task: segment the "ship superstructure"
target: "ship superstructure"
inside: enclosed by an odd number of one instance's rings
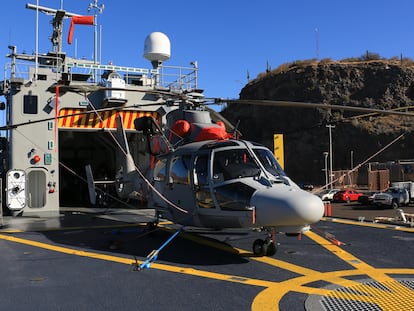
[[[134,162],[138,163],[143,174],[153,165],[147,136],[135,130],[134,120],[144,116],[152,117],[161,127],[167,122],[165,114],[177,108],[165,104],[169,94],[183,94],[196,93],[202,95],[197,89],[197,63],[193,62],[189,67],[169,67],[162,65],[170,56],[170,42],[163,33],[152,33],[145,39],[144,56],[153,64],[151,69],[101,64],[95,60],[73,59],[62,51],[62,27],[64,19],[71,19],[72,26],[77,23],[90,24],[93,17],[28,4],[27,8],[53,15],[52,50],[45,55],[37,52],[33,55],[18,53],[16,46],[10,46],[10,63],[5,67],[6,76],[1,83],[0,94],[6,97],[7,135],[1,138],[3,205],[4,209],[16,215],[58,215],[60,206],[88,204],[89,200],[88,186],[86,182],[85,167],[90,167],[97,179],[105,180],[110,177],[123,175],[120,152],[113,137],[116,130],[116,120],[120,115]],[[146,184],[143,180],[136,190],[140,196],[145,195]],[[116,191],[122,196],[128,185],[122,184]]]

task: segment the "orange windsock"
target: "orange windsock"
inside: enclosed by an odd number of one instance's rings
[[[68,36],[68,44],[71,44],[72,42],[74,26],[74,24],[90,25],[94,25],[94,16],[73,16],[71,19],[71,23]]]

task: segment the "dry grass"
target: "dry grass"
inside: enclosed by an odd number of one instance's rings
[[[267,72],[263,72],[258,74],[257,79],[261,79],[271,75],[282,73],[302,67],[333,64],[333,63],[348,64],[352,63],[353,64],[373,62],[378,62],[378,61],[390,64],[391,65],[398,65],[408,67],[414,67],[414,62],[411,58],[405,57],[399,57],[395,56],[387,59],[382,57],[377,53],[368,52],[359,57],[354,57],[346,58],[339,60],[334,60],[330,58],[326,58],[319,60],[315,59],[301,60],[297,60],[292,62],[284,63],[280,65],[276,68]]]

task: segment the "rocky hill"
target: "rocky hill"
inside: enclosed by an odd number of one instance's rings
[[[273,133],[284,133],[285,163],[285,170],[296,182],[309,182],[323,185],[325,178],[324,172],[325,158],[323,153],[329,151],[329,132],[326,124],[336,125],[332,131],[333,151],[333,170],[349,169],[352,161],[354,166],[366,160],[401,134],[406,134],[391,146],[370,161],[382,162],[393,160],[414,158],[414,142],[413,138],[414,120],[410,117],[374,115],[359,116],[355,113],[312,108],[269,107],[250,105],[230,104],[221,113],[234,124],[240,122],[239,128],[245,139],[257,141],[262,143],[273,150]],[[251,81],[241,90],[240,99],[279,100],[377,108],[387,110],[402,107],[405,111],[414,104],[414,67],[412,63],[394,59],[390,60],[375,59],[360,61],[307,61],[285,64],[274,70],[261,74],[255,79]]]

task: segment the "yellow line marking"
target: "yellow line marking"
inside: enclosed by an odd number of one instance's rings
[[[378,289],[367,285],[361,284],[358,287],[358,291],[363,293],[360,295],[352,295],[346,292],[347,298],[346,299],[365,301],[367,294],[371,299],[367,300],[385,308],[388,309],[387,304],[388,306],[389,301],[394,301],[394,306],[398,306],[393,310],[398,310],[398,307],[403,307],[407,301],[406,296],[411,302],[414,298],[414,292],[390,276],[381,269],[378,269],[360,260],[360,259],[335,245],[331,244],[326,240],[312,232],[307,232],[306,235],[313,240],[361,272],[361,275],[368,275],[370,278],[379,282],[389,290]],[[344,299],[344,293],[340,294],[336,292],[331,295]]]
[[[378,273],[378,270],[369,265],[343,249],[331,243],[325,239],[318,235],[313,232],[309,231],[305,235],[316,242],[320,245],[325,248],[338,257],[352,266],[361,271],[365,274],[375,279],[383,281],[390,281],[395,280],[381,273]]]
[[[282,298],[289,292],[295,292],[366,302],[375,303],[385,310],[390,310],[390,302],[399,300],[394,305],[401,308],[407,304],[408,300],[412,301],[413,291],[404,286],[393,278],[389,277],[389,274],[414,274],[414,269],[377,269],[360,260],[348,252],[310,231],[305,235],[356,269],[326,272],[321,272],[273,258],[267,257],[252,257],[251,253],[244,250],[226,246],[219,242],[215,242],[200,236],[181,232],[180,236],[199,243],[241,255],[260,262],[299,274],[300,276],[285,281],[279,282],[254,279],[242,276],[223,274],[195,269],[156,263],[151,264],[152,268],[165,271],[224,281],[265,288],[255,298],[252,303],[252,310],[279,310],[279,304]],[[133,259],[63,247],[2,234],[0,234],[0,239],[12,242],[19,243],[67,254],[120,263],[129,265],[136,264]],[[351,288],[358,287],[358,293],[347,293],[339,294],[335,290],[313,287],[305,285],[320,280],[343,287]],[[371,279],[379,281],[384,286],[389,289],[387,291],[369,286],[355,281],[346,279],[345,276],[355,276],[368,275]]]
[[[282,269],[302,275],[306,275],[307,277],[312,276],[312,281],[323,279],[326,277],[326,272],[322,272],[294,264],[274,258],[265,256],[261,257],[256,257],[251,253],[250,253],[245,250],[236,248],[217,242],[210,240],[198,235],[181,232],[179,236],[200,244],[220,249],[227,252],[239,254],[240,256],[247,257],[252,260],[260,262]],[[334,284],[338,284],[342,286],[349,285],[347,286],[361,284],[355,281],[349,280],[340,277],[338,277],[344,273],[339,273],[333,272],[330,278],[330,282]],[[324,242],[331,243],[325,240]],[[360,275],[360,272],[355,273]],[[171,230],[170,228],[167,230]]]
[[[256,257],[242,249],[234,248],[233,247],[210,240],[208,240],[201,236],[200,236],[183,232],[179,235],[186,239],[205,245],[226,251],[228,252],[237,253],[242,256],[247,257],[252,260],[264,263],[282,269],[302,275],[311,276],[313,281],[324,278],[327,274],[326,272],[322,272],[294,264],[271,257]],[[341,248],[311,232],[308,232],[314,234],[315,237],[319,237],[319,240],[315,242],[325,247],[333,247],[332,249],[328,249],[333,253],[344,252]],[[361,283],[354,281],[345,279],[340,277],[334,278],[331,277],[330,281],[335,284],[339,284],[342,286],[354,286]],[[354,256],[348,260],[357,260]],[[338,276],[343,274],[342,271]],[[357,274],[361,274],[360,270]]]
[[[0,229],[0,234],[3,233],[13,233],[36,232],[40,232],[61,231],[65,231],[84,230],[107,229],[125,228],[136,227],[144,227],[148,224],[146,222],[144,223],[137,223],[123,224],[111,225],[89,226],[67,227],[60,227],[42,228],[30,230],[30,231],[18,229]],[[167,221],[163,221],[165,222],[159,222],[159,225],[164,225],[171,224],[171,222]]]
[[[338,292],[334,290],[312,287],[302,285],[321,280],[331,283],[335,283],[341,287],[347,287],[354,288],[359,286],[360,295],[354,294],[346,299],[357,301],[363,301],[380,305],[385,305],[384,298],[386,298],[388,302],[392,300],[402,300],[405,304],[408,298],[412,300],[413,292],[406,292],[410,290],[405,287],[405,292],[403,299],[401,299],[401,293],[397,291],[390,292],[385,290],[380,290],[358,282],[345,279],[346,276],[355,276],[366,275],[358,270],[344,270],[342,271],[335,271],[312,275],[306,275],[281,282],[276,282],[271,286],[260,292],[253,301],[252,306],[252,310],[279,310],[279,304],[283,297],[290,292],[297,292],[312,295],[318,295],[330,297],[334,297]],[[394,274],[414,274],[414,269],[394,269],[380,269],[383,273]],[[388,307],[383,308],[383,310],[395,310]],[[398,302],[396,310],[404,310],[398,308]],[[338,280],[343,280],[342,285]]]
[[[125,258],[108,255],[84,251],[70,248],[62,247],[40,242],[35,241],[26,239],[19,238],[12,236],[8,235],[0,234],[0,239],[12,242],[17,243],[28,245],[40,248],[58,252],[67,254],[80,256],[93,258],[98,259],[111,261],[126,264],[132,264],[131,259],[127,259]]]
[[[344,224],[362,226],[366,227],[370,227],[384,229],[388,229],[406,232],[409,232],[414,233],[414,228],[407,227],[389,224],[376,223],[372,222],[365,222],[349,220],[345,219],[331,218],[327,218],[323,217],[322,220],[330,222],[340,223]]]
[[[0,239],[8,241],[32,246],[52,251],[73,255],[109,261],[130,265],[135,264],[135,260],[116,256],[79,250],[71,248],[63,247],[49,244],[26,239],[19,238],[12,236],[0,234]],[[155,263],[151,263],[151,267],[157,269],[172,272],[185,274],[207,278],[232,282],[263,287],[270,287],[274,282],[252,279],[241,276],[222,274],[189,268]]]
[[[308,287],[302,285],[316,281],[323,280],[341,287],[347,286],[348,287],[362,285],[359,282],[351,280],[345,279],[343,275],[360,275],[361,271],[357,270],[325,272],[321,272],[284,261],[270,257],[255,257],[250,253],[246,253],[246,250],[231,247],[205,238],[194,234],[181,233],[180,236],[189,240],[205,245],[233,253],[237,253],[242,256],[247,257],[252,260],[264,263],[282,269],[302,275],[302,276],[283,282],[272,282],[270,286],[259,294],[255,299],[253,303],[254,307],[252,310],[271,310],[271,306],[277,306],[279,302],[288,292],[292,291],[301,292],[307,294],[327,295],[331,294],[332,290]],[[332,244],[326,240],[321,240],[325,244]],[[409,271],[414,274],[414,269]],[[338,247],[339,251],[342,250]]]
[[[279,304],[282,298],[289,292],[298,292],[350,300],[377,304],[383,310],[399,310],[406,309],[409,302],[413,300],[414,292],[400,283],[396,280],[388,276],[388,274],[414,274],[414,269],[376,269],[318,235],[310,231],[306,235],[320,245],[324,247],[344,261],[357,269],[351,270],[327,272],[324,273],[310,270],[302,276],[274,284],[258,294],[253,301],[252,306],[252,310],[279,310]],[[358,293],[343,293],[333,290],[304,286],[318,280],[323,280],[330,283],[339,285],[341,287],[358,288]],[[348,280],[343,277],[352,275],[367,275],[371,278],[380,282],[387,290],[376,288],[356,281]],[[277,262],[266,260],[261,261],[273,264]]]

